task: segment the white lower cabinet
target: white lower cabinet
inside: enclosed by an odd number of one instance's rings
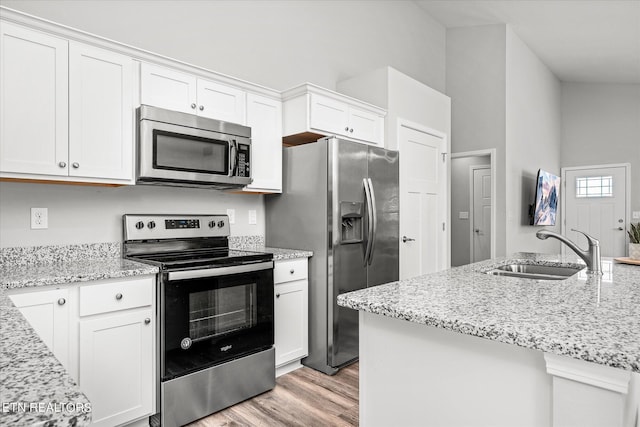
[[[276,261],[274,269],[275,299],[275,341],[277,374],[281,375],[300,366],[299,360],[308,355],[308,258]]]
[[[43,341],[60,362],[74,377],[74,373],[70,362],[70,337],[71,327],[69,303],[69,289],[61,288],[12,294],[9,297]]]
[[[79,365],[80,387],[92,404],[92,426],[110,426],[117,425],[151,414],[153,389],[153,373],[152,369],[153,353],[153,328],[151,324],[154,312],[149,308],[129,312],[105,314],[80,320],[80,344]]]
[[[92,426],[111,426],[127,424],[147,417],[155,412],[156,379],[154,374],[156,361],[155,276],[142,276],[135,278],[112,279],[58,287],[47,287],[24,292],[10,291],[9,297],[56,357],[76,380],[81,390],[92,404]]]

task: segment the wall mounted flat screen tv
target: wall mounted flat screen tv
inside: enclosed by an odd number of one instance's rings
[[[531,225],[548,225],[552,226],[556,224],[557,209],[559,201],[560,177],[540,169],[537,176],[537,181],[535,200]]]

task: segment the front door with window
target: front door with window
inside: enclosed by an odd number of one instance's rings
[[[627,217],[627,176],[630,172],[627,165],[605,165],[600,166],[577,168],[563,168],[565,195],[564,225],[563,234],[575,242],[585,250],[588,246],[586,239],[578,233],[571,231],[571,229],[581,230],[600,240],[602,256],[613,257],[626,256],[626,230],[628,226]]]

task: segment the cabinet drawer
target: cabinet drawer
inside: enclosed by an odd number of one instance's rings
[[[121,281],[80,287],[80,316],[84,316],[152,305],[154,297],[154,280],[151,278]]]
[[[282,261],[276,261],[274,268],[274,283],[280,283],[303,279],[307,279],[308,269],[308,261],[306,257],[298,259]]]

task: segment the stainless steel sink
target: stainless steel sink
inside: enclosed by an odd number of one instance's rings
[[[542,280],[563,280],[569,278],[580,271],[585,267],[563,266],[554,266],[534,264],[526,264],[514,263],[500,266],[486,272],[487,274],[514,277]]]

